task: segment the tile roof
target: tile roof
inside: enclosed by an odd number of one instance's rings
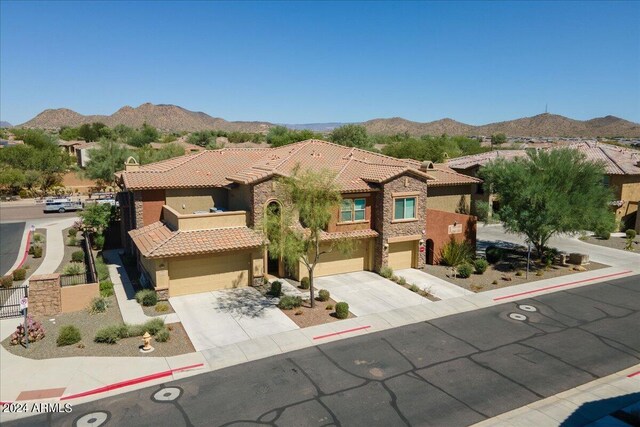
[[[336,173],[337,181],[344,192],[364,191],[372,189],[372,183],[380,183],[404,173],[411,173],[422,177],[427,180],[437,178],[430,176],[428,172],[420,171],[418,162],[394,158],[355,148],[347,147],[319,140],[307,140],[286,146],[274,148],[226,148],[184,156],[142,166],[138,170],[119,173],[123,184],[129,190],[164,188],[220,187],[234,183],[248,184],[255,183],[273,176],[288,176],[298,164],[304,169],[328,169]],[[450,181],[457,172],[451,171],[440,175]]]
[[[438,186],[459,185],[479,183],[483,181],[481,179],[458,173],[447,164],[439,163],[431,163],[432,168],[426,168],[426,172],[435,179],[427,181],[428,187]],[[404,159],[407,161],[413,163],[416,167],[420,167],[423,163],[410,159]]]
[[[247,227],[235,227],[212,229],[177,231],[173,231],[160,221],[129,232],[129,234],[142,255],[148,258],[160,258],[214,253],[260,247],[264,242],[262,235],[258,232]]]
[[[454,169],[465,169],[477,166],[483,166],[495,159],[500,158],[511,159],[519,157],[524,157],[527,155],[525,150],[494,150],[489,152],[453,158],[447,161],[447,166]]]
[[[373,238],[379,235],[375,230],[369,229],[364,229],[360,230],[357,230],[341,232],[334,232],[330,233],[322,231],[320,235],[320,240],[326,242],[338,240],[343,239],[360,239]]]

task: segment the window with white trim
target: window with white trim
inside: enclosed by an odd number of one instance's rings
[[[343,199],[340,212],[340,222],[344,222],[365,221],[366,199],[361,198],[357,199]]]
[[[394,220],[402,220],[415,219],[416,202],[416,197],[408,197],[404,198],[398,198],[394,199]]]

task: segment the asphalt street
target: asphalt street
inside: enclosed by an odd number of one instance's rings
[[[2,222],[13,221],[18,221],[43,218],[47,218],[49,217],[54,219],[59,218],[70,217],[77,216],[77,212],[70,212],[60,213],[56,212],[52,213],[43,213],[43,204],[34,204],[32,205],[18,205],[12,206],[6,204],[0,207],[0,219]]]
[[[258,425],[313,426],[339,425],[348,426],[460,426],[472,424],[627,368],[640,362],[640,276],[627,278],[564,291],[352,338],[236,366],[75,406],[72,413],[41,415],[5,424],[9,426],[61,426],[78,425],[145,426],[215,426]],[[629,404],[629,399],[638,399],[637,394],[599,406],[602,413],[575,414],[572,425],[581,425]],[[510,318],[512,313],[527,317],[520,321]]]
[[[17,222],[15,223],[6,223],[0,224],[0,276],[4,276],[14,264],[17,258],[25,226],[25,222]]]

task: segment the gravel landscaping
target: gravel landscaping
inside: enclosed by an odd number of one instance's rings
[[[280,310],[286,315],[297,325],[302,328],[338,321],[343,319],[338,319],[335,315],[335,308],[336,302],[330,298],[329,300],[324,302],[320,301],[315,301],[315,307],[312,309],[309,301],[303,301],[302,306],[301,307],[288,310]],[[356,316],[350,312],[348,318],[354,318]],[[326,309],[329,304],[333,309]]]
[[[626,238],[622,232],[622,236],[617,235],[613,235],[608,239],[604,239],[598,238],[594,236],[590,236],[580,237],[580,240],[586,243],[622,250],[625,250],[626,242]],[[640,252],[640,235],[633,240],[634,252]]]
[[[45,257],[46,253],[47,229],[36,229],[36,233],[44,236],[44,240],[39,244],[43,247],[42,256],[38,258],[34,258],[31,254],[28,255],[22,267],[26,269],[26,277],[27,279],[39,268],[43,261]],[[13,287],[20,286],[24,284],[24,280],[19,282],[14,282]],[[32,245],[34,243],[33,238],[31,240]]]
[[[153,317],[154,316],[164,315],[166,314],[175,313],[175,312],[169,301],[160,301],[154,306],[145,306],[141,305],[142,308],[145,315]],[[158,305],[166,305],[169,309],[165,311],[158,311],[157,309]]]
[[[43,359],[65,357],[91,356],[126,357],[161,357],[178,355],[195,351],[182,325],[177,323],[167,325],[170,331],[170,337],[168,341],[163,343],[152,340],[151,344],[155,347],[155,351],[146,354],[140,353],[139,348],[142,344],[142,337],[133,337],[121,339],[116,344],[101,344],[93,341],[97,331],[106,326],[121,324],[122,319],[115,296],[106,298],[109,305],[105,313],[91,314],[86,310],[35,319],[42,322],[45,332],[45,339],[29,344],[28,350],[20,345],[10,345],[10,336],[1,343],[9,352],[24,357],[35,359]],[[82,339],[79,343],[67,346],[58,347],[56,342],[60,328],[66,325],[75,325],[80,331]],[[20,323],[21,319],[15,319],[16,326]]]
[[[64,267],[71,263],[72,257],[72,253],[78,251],[82,251],[82,241],[84,240],[82,232],[78,231],[76,235],[76,246],[71,246],[67,245],[69,237],[68,230],[73,227],[70,227],[62,231],[64,238],[64,243],[65,241],[63,259],[58,267],[55,272],[62,273]]]

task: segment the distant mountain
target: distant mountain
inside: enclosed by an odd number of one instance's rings
[[[49,109],[42,112],[32,119],[21,125],[21,127],[55,129],[64,126],[70,126],[75,127],[85,123],[100,122],[111,127],[121,124],[132,127],[139,127],[146,123],[161,130],[174,131],[221,130],[230,131],[265,132],[273,125],[265,122],[245,122],[239,121],[235,122],[213,117],[201,112],[195,112],[173,105],[145,103],[136,108],[128,106],[123,107],[110,116],[102,115],[83,115],[68,109]]]
[[[12,127],[12,125],[8,122],[4,121],[0,121],[0,128],[5,128]]]
[[[572,119],[559,115],[545,113],[535,116],[477,126],[462,123],[448,118],[429,122],[416,122],[397,117],[393,118],[379,118],[360,123],[365,127],[370,134],[394,134],[407,132],[412,135],[440,135],[445,133],[449,135],[490,135],[494,133],[504,133],[509,136],[536,137],[592,137],[603,136],[640,137],[640,124],[632,122],[613,116],[609,116],[583,121]],[[218,130],[252,132],[266,132],[274,124],[266,122],[240,121],[230,121],[210,116],[202,112],[195,112],[173,105],[145,103],[136,108],[125,106],[111,115],[83,115],[68,109],[47,109],[20,127],[55,129],[64,126],[78,126],[84,123],[101,122],[112,127],[119,124],[135,127],[139,127],[146,123],[162,130],[177,131]],[[328,132],[347,123],[333,122],[329,123],[284,124],[291,129],[307,129],[319,132]]]

